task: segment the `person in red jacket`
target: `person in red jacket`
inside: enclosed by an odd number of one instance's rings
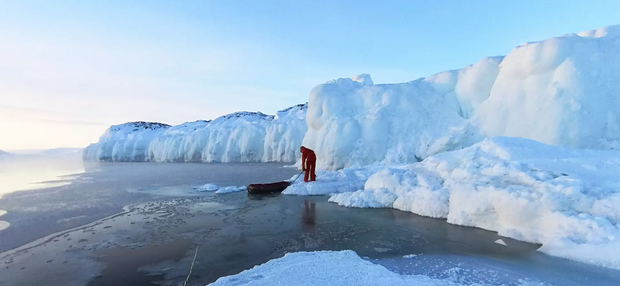
[[[307,148],[303,146],[301,146],[300,151],[302,154],[302,171],[305,171],[304,180],[305,182],[314,181],[316,180],[315,168],[316,166],[316,156],[313,150]]]

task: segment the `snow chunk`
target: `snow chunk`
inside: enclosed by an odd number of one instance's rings
[[[594,30],[586,31],[578,33],[578,36],[582,37],[599,38],[603,37],[616,38],[620,37],[620,25],[612,25],[614,26],[609,26]]]
[[[429,277],[420,275],[400,275],[390,271],[382,266],[374,264],[361,258],[354,251],[349,250],[345,251],[325,251],[288,253],[282,258],[272,260],[266,263],[234,275],[220,278],[215,282],[209,285],[215,286],[236,285],[327,285],[415,285],[420,286],[459,285],[447,280],[433,279]]]
[[[214,193],[218,194],[222,194],[227,193],[238,192],[246,190],[247,187],[245,186],[231,186],[227,187],[221,188]]]
[[[506,246],[506,243],[501,239],[497,239],[494,243]]]
[[[217,191],[219,188],[219,186],[212,184],[205,184],[205,185],[195,188],[196,189],[199,191]]]
[[[374,84],[369,74],[361,74],[350,78],[353,80],[353,81],[361,83],[365,85],[372,85]]]

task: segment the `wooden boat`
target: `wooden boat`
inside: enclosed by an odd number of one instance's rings
[[[284,191],[289,185],[290,187],[291,182],[286,181],[282,181],[280,182],[264,184],[251,184],[247,186],[247,189],[248,193],[253,194],[261,194],[278,193]]]

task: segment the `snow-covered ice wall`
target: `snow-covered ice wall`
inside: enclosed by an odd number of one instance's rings
[[[404,83],[375,85],[368,75],[339,79],[319,85],[310,91],[308,105],[283,110],[273,117],[258,113],[239,113],[219,118],[211,122],[201,121],[144,132],[109,131],[83,153],[86,159],[125,161],[146,160],[164,162],[180,161],[229,162],[272,161],[296,161],[299,157],[297,150],[302,143],[317,152],[319,167],[331,169],[375,163],[394,164],[415,162],[441,152],[467,147],[489,136],[512,136],[530,139],[553,145],[594,149],[615,149],[620,147],[620,26],[611,26],[596,30],[562,36],[538,42],[526,43],[514,49],[505,57],[489,57],[460,70],[452,70]]]
[[[85,149],[83,153],[83,158],[87,160],[118,161],[118,162],[133,161],[145,161],[148,157],[148,152],[149,146],[152,140],[166,131],[171,125],[158,123],[140,122],[131,122],[123,124],[111,126],[100,138],[98,143],[92,144]]]
[[[443,151],[461,148],[472,144],[474,135],[466,119],[460,116],[460,108],[453,93],[448,92],[455,87],[445,87],[452,84],[452,71],[432,77],[399,84],[388,84],[374,85],[369,75],[363,75],[350,79],[340,79],[317,86],[310,93],[307,121],[308,129],[303,144],[317,152],[318,162],[323,168],[334,169],[356,165],[366,165],[374,162],[393,163],[401,163],[414,162]]]
[[[516,48],[501,62],[498,74],[487,99],[480,104],[475,113],[483,132],[487,134],[528,138],[549,144],[579,148],[607,149],[620,147],[620,26],[611,26],[602,29],[567,35],[538,42],[525,44]]]
[[[614,149],[620,146],[620,26],[611,26],[602,29],[563,36],[525,44],[516,48],[505,57],[490,57],[464,69],[448,71],[406,83],[374,85],[368,74],[349,79],[340,79],[317,86],[310,93],[307,123],[309,128],[303,143],[317,152],[318,160],[324,168],[334,169],[377,162],[389,164],[413,162],[443,151],[457,149],[470,145],[486,136],[510,136],[527,138],[549,144],[579,148]]]
[[[301,104],[281,111],[275,116],[265,114],[258,112],[238,112],[220,117],[212,121],[202,121],[190,122],[175,126],[171,126],[157,123],[134,122],[110,127],[100,139],[99,143],[91,144],[84,152],[84,160],[123,161],[188,162],[267,162],[272,161],[295,162],[300,156],[297,151],[306,132],[305,117],[307,104]]]

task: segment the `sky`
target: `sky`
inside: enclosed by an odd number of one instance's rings
[[[270,114],[293,105],[306,102],[311,88],[332,79],[370,73],[375,83],[405,82],[446,70],[463,68],[487,56],[505,55],[519,44],[620,23],[620,1],[509,1],[440,1],[305,1],[236,0],[216,1],[155,1],[105,0],[50,1],[4,0],[0,4],[0,150],[45,149],[60,147],[84,147],[93,142],[111,125],[132,121],[151,121],[175,124],[202,119],[211,119],[236,111],[259,111]]]

